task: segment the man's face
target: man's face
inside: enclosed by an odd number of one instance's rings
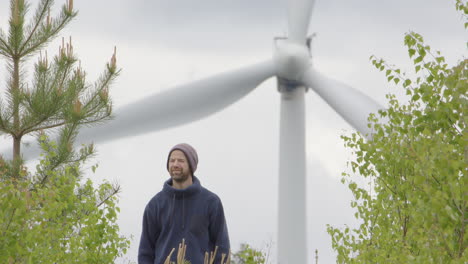
[[[191,175],[191,174],[188,161],[185,156],[183,152],[179,150],[175,150],[171,152],[169,159],[169,171],[170,175],[174,182],[175,181],[181,183],[186,181]]]

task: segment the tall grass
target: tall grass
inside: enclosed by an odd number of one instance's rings
[[[167,257],[164,263],[165,264],[190,264],[190,262],[189,261],[185,259],[185,255],[187,246],[185,243],[185,239],[184,238],[180,244],[179,242],[179,246],[177,252],[177,262],[172,262],[170,261],[171,257],[175,250],[175,248],[172,249],[170,253]],[[210,252],[211,253],[205,252],[204,264],[214,264],[215,258],[217,254],[218,246],[216,246],[214,251]],[[224,252],[221,256],[221,262],[215,264],[230,264],[231,262],[231,253],[227,254],[227,256]]]

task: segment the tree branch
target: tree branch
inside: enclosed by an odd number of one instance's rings
[[[31,39],[34,34],[39,26],[46,12],[47,7],[50,0],[46,0],[46,3],[45,3],[42,11],[41,11],[36,23],[35,24],[30,34],[26,40],[23,44],[19,51],[20,54],[26,46],[26,45]]]
[[[95,206],[99,207],[105,203],[107,201],[115,195],[119,193],[120,191],[120,186],[117,186],[117,187],[113,189],[111,193],[107,195],[107,197],[100,202]]]
[[[21,56],[26,56],[24,55],[28,54],[39,47],[47,42],[49,38],[55,35],[62,29],[63,29],[66,24],[70,21],[73,16],[67,16],[58,26],[53,30],[50,31],[48,35],[47,35],[36,43],[32,45],[22,53],[21,52]]]
[[[45,121],[46,120],[41,120],[41,121],[36,123],[36,124],[24,129],[23,132],[24,134],[28,134],[28,133],[36,131],[49,129],[51,128],[55,128],[63,125],[67,123],[66,122],[62,122],[52,125],[45,126],[41,127],[33,128],[37,125],[39,125]]]
[[[9,53],[5,53],[7,54],[2,53],[4,56],[11,57],[13,52],[10,48],[7,42],[0,36],[0,41],[3,45],[3,46],[6,50]]]
[[[2,235],[3,236],[7,235],[6,234],[6,230],[7,232],[9,228],[16,212],[17,208],[15,208],[14,207],[13,212],[5,229]]]
[[[465,243],[465,236],[467,219],[465,219],[466,207],[466,202],[465,200],[464,204],[461,217],[461,228],[458,240],[459,246],[459,248],[458,257],[461,258],[465,250],[467,245]]]

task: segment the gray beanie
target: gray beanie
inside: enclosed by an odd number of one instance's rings
[[[198,162],[198,156],[196,151],[193,147],[188,144],[184,143],[182,143],[174,146],[169,152],[167,162],[167,168],[169,171],[169,158],[171,154],[174,150],[179,150],[183,152],[188,161],[190,170],[191,170],[192,174],[196,171]]]

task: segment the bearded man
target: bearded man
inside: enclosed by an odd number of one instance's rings
[[[164,183],[163,189],[150,200],[145,209],[143,217],[143,223],[138,255],[138,264],[162,264],[173,249],[178,249],[180,243],[184,240],[187,246],[185,257],[191,264],[203,264],[206,252],[214,252],[216,245],[218,248],[215,263],[220,263],[222,254],[228,254],[230,250],[230,244],[223,206],[219,197],[212,192],[201,186],[200,180],[194,174],[198,164],[198,155],[194,148],[188,144],[184,143],[174,146],[169,152],[167,163],[167,169],[171,178]],[[171,257],[171,261],[176,262],[176,252]]]

